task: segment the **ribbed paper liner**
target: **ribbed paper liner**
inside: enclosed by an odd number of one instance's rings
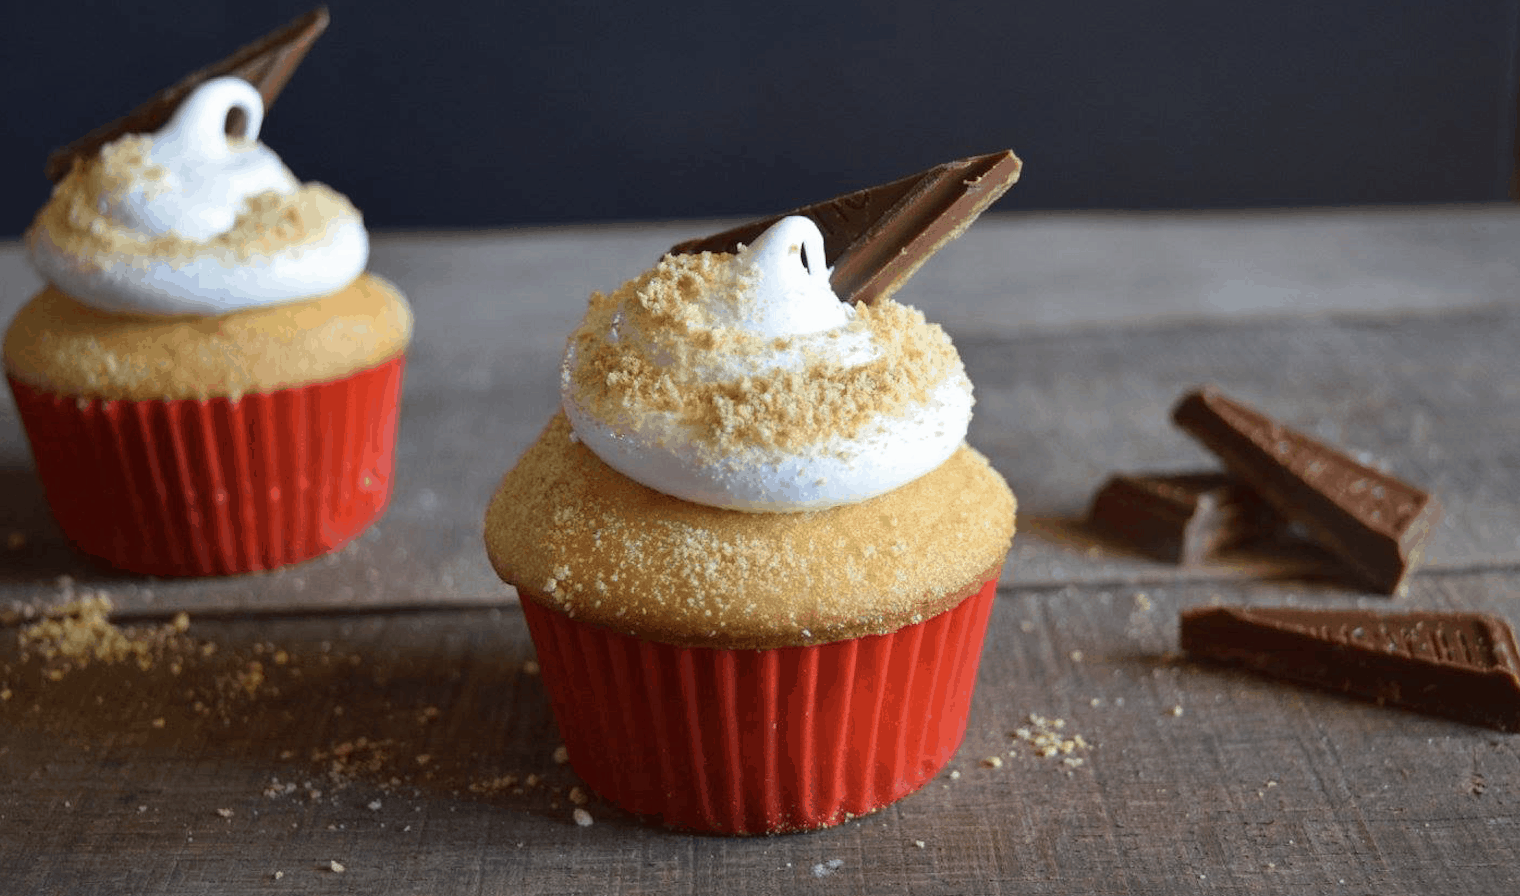
[[[630,637],[577,621],[525,598],[522,603],[548,691],[572,765],[587,784],[616,805],[681,829],[728,834],[758,834],[821,828],[879,809],[919,788],[946,764],[963,738],[996,582],[996,577],[953,609],[893,633],[816,646],[752,650],[682,648]]]
[[[48,502],[65,535],[80,549],[127,571],[164,576],[224,575],[279,567],[333,551],[361,533],[383,512],[390,495],[404,358],[398,358],[335,381],[230,399],[100,400],[48,393],[9,378]]]

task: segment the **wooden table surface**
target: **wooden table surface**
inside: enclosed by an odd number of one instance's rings
[[[647,825],[588,794],[555,753],[559,744],[516,598],[489,572],[479,522],[492,487],[554,410],[558,353],[590,290],[616,286],[677,240],[716,229],[712,222],[377,236],[372,265],[410,294],[419,322],[407,373],[394,502],[381,523],[340,554],[274,573],[219,580],[152,580],[115,573],[71,552],[51,521],[8,393],[0,406],[0,894],[371,893],[375,894],[728,893],[1515,893],[1520,886],[1520,757],[1514,737],[1182,661],[1176,655],[1178,609],[1213,602],[1330,607],[1477,609],[1520,620],[1520,208],[1474,207],[1148,215],[989,215],[927,265],[900,295],[952,333],[978,391],[971,437],[1020,496],[1019,534],[999,591],[965,744],[944,774],[891,808],[826,831],[767,838],[694,837]],[[1087,502],[1109,472],[1206,468],[1212,461],[1168,422],[1173,401],[1205,381],[1438,493],[1448,509],[1407,595],[1394,600],[1363,592],[1313,549],[1290,545],[1239,552],[1187,571],[1133,553],[1082,526]],[[153,661],[60,665],[20,642],[31,615],[70,599],[106,596],[136,642],[157,644]],[[7,319],[38,285],[17,243],[0,245],[0,315]],[[1043,757],[1020,735],[1056,727],[1090,744],[1067,757]]]

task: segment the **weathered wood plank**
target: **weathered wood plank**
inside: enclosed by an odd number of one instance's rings
[[[1376,456],[1443,498],[1448,514],[1402,607],[1479,609],[1520,621],[1512,602],[1520,589],[1520,367],[1510,354],[1520,328],[1511,255],[1520,212],[1492,209],[1444,216],[1417,212],[1160,219],[988,220],[924,270],[911,287],[960,344],[980,397],[972,432],[1022,497],[1021,533],[997,607],[967,741],[949,774],[889,810],[826,832],[764,840],[696,838],[648,827],[591,797],[592,827],[570,820],[572,771],[554,762],[555,734],[520,616],[485,564],[477,527],[490,488],[552,411],[559,343],[587,293],[635,272],[673,239],[670,230],[541,231],[385,242],[420,315],[402,426],[397,492],[389,517],[342,554],[269,575],[178,583],[121,577],[74,556],[51,527],[5,396],[0,413],[0,610],[105,592],[123,608],[164,621],[179,607],[193,611],[176,674],[165,656],[149,668],[95,665],[50,676],[0,632],[0,893],[234,893],[278,890],[396,893],[1027,893],[1316,892],[1354,888],[1388,894],[1514,890],[1520,769],[1509,737],[1174,660],[1176,610],[1212,600],[1389,607],[1334,579],[1332,569],[1299,546],[1236,554],[1193,573],[1132,555],[1075,525],[1093,491],[1112,470],[1193,468],[1208,459],[1167,422],[1170,405],[1183,390],[1207,380],[1312,433]],[[1032,712],[1092,742],[1075,767],[1035,754]],[[358,615],[212,619],[214,611],[333,610]],[[364,614],[364,609],[448,602],[484,607],[470,611]],[[0,253],[1,306],[22,300],[10,290],[14,253]]]
[[[1459,209],[1149,216],[991,216],[925,266],[904,295],[949,327],[966,357],[980,397],[972,436],[1014,483],[1024,507],[1019,553],[1006,582],[1171,581],[1178,571],[1131,556],[1072,525],[1104,476],[1115,469],[1187,467],[1207,460],[1166,423],[1166,409],[1183,389],[1209,379],[1327,438],[1372,451],[1445,498],[1450,510],[1429,559],[1451,569],[1515,559],[1516,364],[1509,354],[1516,325],[1514,244],[1520,213],[1506,206]],[[383,522],[338,556],[265,576],[198,582],[153,582],[117,575],[70,551],[48,515],[7,393],[0,396],[0,606],[56,600],[59,575],[109,592],[125,610],[338,608],[455,602],[494,605],[511,598],[487,568],[479,543],[479,520],[491,488],[555,408],[558,354],[587,294],[631,276],[680,236],[711,229],[708,223],[633,227],[555,228],[475,234],[381,236],[376,243],[375,267],[399,281],[418,309],[417,339],[409,363],[394,501]],[[1319,567],[1298,551],[1235,556],[1198,575],[1318,574]],[[8,317],[37,284],[14,242],[0,249],[0,316]],[[1442,310],[1449,319],[1389,314]],[[1328,319],[1329,314],[1376,315],[1376,319]]]
[[[1520,315],[1503,311],[1431,317],[1198,324],[1003,339],[959,337],[958,344],[977,389],[978,403],[970,437],[1007,477],[1021,500],[1022,532],[1009,580],[1022,584],[1256,576],[1275,569],[1290,575],[1334,574],[1335,568],[1301,550],[1233,553],[1221,562],[1186,571],[1136,555],[1080,526],[1092,496],[1111,472],[1218,468],[1217,462],[1170,422],[1170,408],[1185,391],[1206,382],[1326,441],[1386,464],[1395,474],[1438,495],[1447,510],[1428,547],[1425,569],[1469,569],[1520,563],[1520,365],[1511,348],[1520,336]]]
[[[1328,441],[1371,456],[1441,498],[1447,510],[1427,552],[1427,569],[1472,569],[1520,562],[1520,368],[1511,351],[1520,338],[1520,313],[1484,311],[1459,315],[1376,320],[1261,321],[1236,325],[1207,324],[993,338],[956,334],[979,397],[970,440],[989,455],[1021,498],[1021,533],[1005,583],[1150,582],[1277,575],[1317,577],[1339,575],[1334,564],[1298,547],[1243,550],[1192,570],[1144,558],[1080,525],[1092,495],[1110,472],[1206,468],[1215,462],[1169,422],[1169,408],[1186,389],[1206,381]],[[0,603],[54,599],[59,574],[108,592],[127,609],[150,612],[190,609],[277,610],[423,604],[436,601],[496,604],[511,598],[485,565],[477,522],[496,481],[553,410],[553,384],[540,381],[510,395],[501,413],[482,413],[483,393],[447,388],[445,372],[423,354],[406,400],[396,495],[387,519],[339,555],[266,575],[220,580],[150,582],[116,575],[69,551],[52,525],[29,469],[6,470],[12,500],[0,505],[0,531],[24,531],[28,541],[0,574]],[[488,392],[508,391],[513,378],[547,380],[559,348],[549,345],[489,362]]]
[[[591,797],[589,829],[571,821],[573,771],[553,761],[557,740],[540,683],[522,667],[533,654],[517,611],[478,611],[383,618],[194,622],[184,636],[217,646],[214,655],[184,658],[180,670],[93,665],[49,680],[0,641],[8,699],[0,702],[0,892],[267,893],[277,883],[310,892],[469,893],[842,893],[1234,893],[1322,891],[1347,886],[1389,894],[1426,893],[1438,884],[1499,893],[1520,860],[1520,757],[1507,736],[1175,659],[1178,608],[1221,598],[1267,604],[1386,606],[1333,588],[1267,583],[1185,583],[1157,588],[1024,588],[1000,594],[966,743],[948,773],[893,808],[828,831],[774,838],[693,837],[650,827]],[[1411,607],[1483,609],[1520,622],[1513,605],[1520,571],[1422,575],[1406,601]],[[1064,720],[1061,737],[1081,735],[1091,747],[1047,758],[1010,731],[1034,727],[1029,714]],[[262,663],[263,679],[249,678],[251,661]]]

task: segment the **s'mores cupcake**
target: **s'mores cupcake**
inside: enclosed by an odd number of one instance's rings
[[[1015,498],[1001,476],[965,441],[973,390],[949,337],[920,313],[883,295],[867,306],[843,303],[831,287],[823,239],[811,218],[782,218],[739,251],[666,255],[653,269],[608,294],[593,294],[587,315],[568,343],[562,370],[562,409],[503,480],[486,512],[485,539],[493,567],[518,591],[571,762],[588,784],[613,803],[677,828],[724,833],[770,833],[828,826],[880,808],[918,788],[948,762],[963,736],[989,611],[1014,530]]]
[[[334,549],[360,534],[382,513],[389,497],[404,354],[413,326],[409,306],[393,285],[365,271],[369,242],[360,214],[343,196],[321,184],[299,182],[273,151],[258,141],[264,98],[247,80],[223,76],[197,86],[156,132],[125,134],[73,163],[26,235],[31,261],[48,283],[14,318],[4,336],[4,365],[50,506],[65,534],[78,548],[126,571],[174,576],[240,573],[294,563]],[[243,137],[228,136],[225,125],[233,117],[244,121]]]

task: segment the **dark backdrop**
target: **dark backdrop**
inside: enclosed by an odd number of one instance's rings
[[[536,222],[732,215],[773,211],[885,180],[955,157],[1011,146],[1026,160],[1025,177],[1001,208],[1161,208],[1492,200],[1505,197],[1513,164],[1518,0],[1289,0],[1248,4],[1198,0],[934,3],[905,0],[832,0],[799,4],[713,1],[679,7],[642,0],[503,3],[331,0],[332,22],[266,121],[264,136],[301,178],[327,181],[352,197],[375,227],[489,226]],[[47,151],[126,111],[152,92],[307,10],[310,0],[172,0],[104,5],[27,0],[2,13],[0,75],[7,86],[0,156],[0,235],[17,235],[48,193],[40,168]]]

